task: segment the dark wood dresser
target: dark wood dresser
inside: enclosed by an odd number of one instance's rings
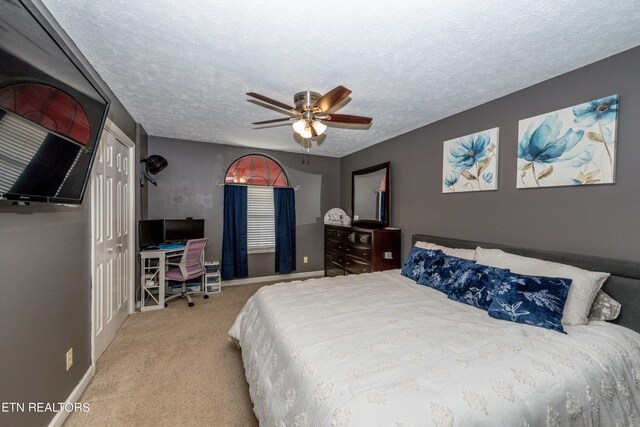
[[[401,264],[400,256],[401,234],[400,229],[374,229],[329,225],[325,225],[325,275],[330,277],[342,275],[365,273],[400,268]]]

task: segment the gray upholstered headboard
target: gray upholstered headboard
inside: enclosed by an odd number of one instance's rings
[[[418,234],[413,234],[412,239],[412,245],[417,241],[425,241],[449,247],[474,249],[478,246],[503,250],[509,253],[572,265],[584,269],[595,271],[609,272],[611,275],[604,284],[603,289],[615,299],[622,304],[621,314],[618,319],[612,322],[640,332],[640,263],[628,261],[568,253],[539,250],[491,243],[465,240]]]

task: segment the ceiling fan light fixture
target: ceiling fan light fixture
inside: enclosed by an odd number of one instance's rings
[[[300,134],[302,137],[303,138],[311,138],[313,135],[310,126],[306,126]]]
[[[323,134],[327,127],[325,124],[319,121],[314,120],[312,123],[312,125],[317,135],[319,135]]]
[[[307,126],[307,123],[305,118],[301,118],[301,119],[293,123],[293,128],[295,132],[301,135],[304,131]]]
[[[338,86],[323,95],[316,92],[308,91],[299,92],[294,95],[294,103],[295,107],[254,92],[250,92],[246,94],[263,102],[259,103],[253,100],[247,100],[261,106],[286,114],[286,118],[267,120],[252,123],[256,126],[289,121],[292,125],[294,132],[294,139],[308,152],[310,148],[312,138],[319,146],[326,136],[325,132],[328,126],[323,122],[340,123],[351,125],[367,125],[367,130],[371,125],[371,117],[340,114],[334,112],[343,107],[349,100],[350,90],[343,86]]]

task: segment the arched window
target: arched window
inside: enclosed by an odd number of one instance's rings
[[[225,174],[225,184],[240,184],[248,186],[247,197],[247,247],[249,253],[275,252],[275,238],[274,193],[273,187],[285,187],[290,185],[286,172],[280,163],[275,159],[263,154],[249,154],[239,158],[230,165]]]
[[[242,184],[260,186],[289,186],[289,181],[284,168],[275,159],[263,154],[249,154],[239,158],[231,164],[227,170],[225,177],[225,183],[232,184]]]

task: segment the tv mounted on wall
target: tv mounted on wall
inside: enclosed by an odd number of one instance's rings
[[[57,42],[49,25],[30,2],[19,0],[0,0],[0,200],[70,204],[81,204],[109,105],[108,99],[67,47]]]

